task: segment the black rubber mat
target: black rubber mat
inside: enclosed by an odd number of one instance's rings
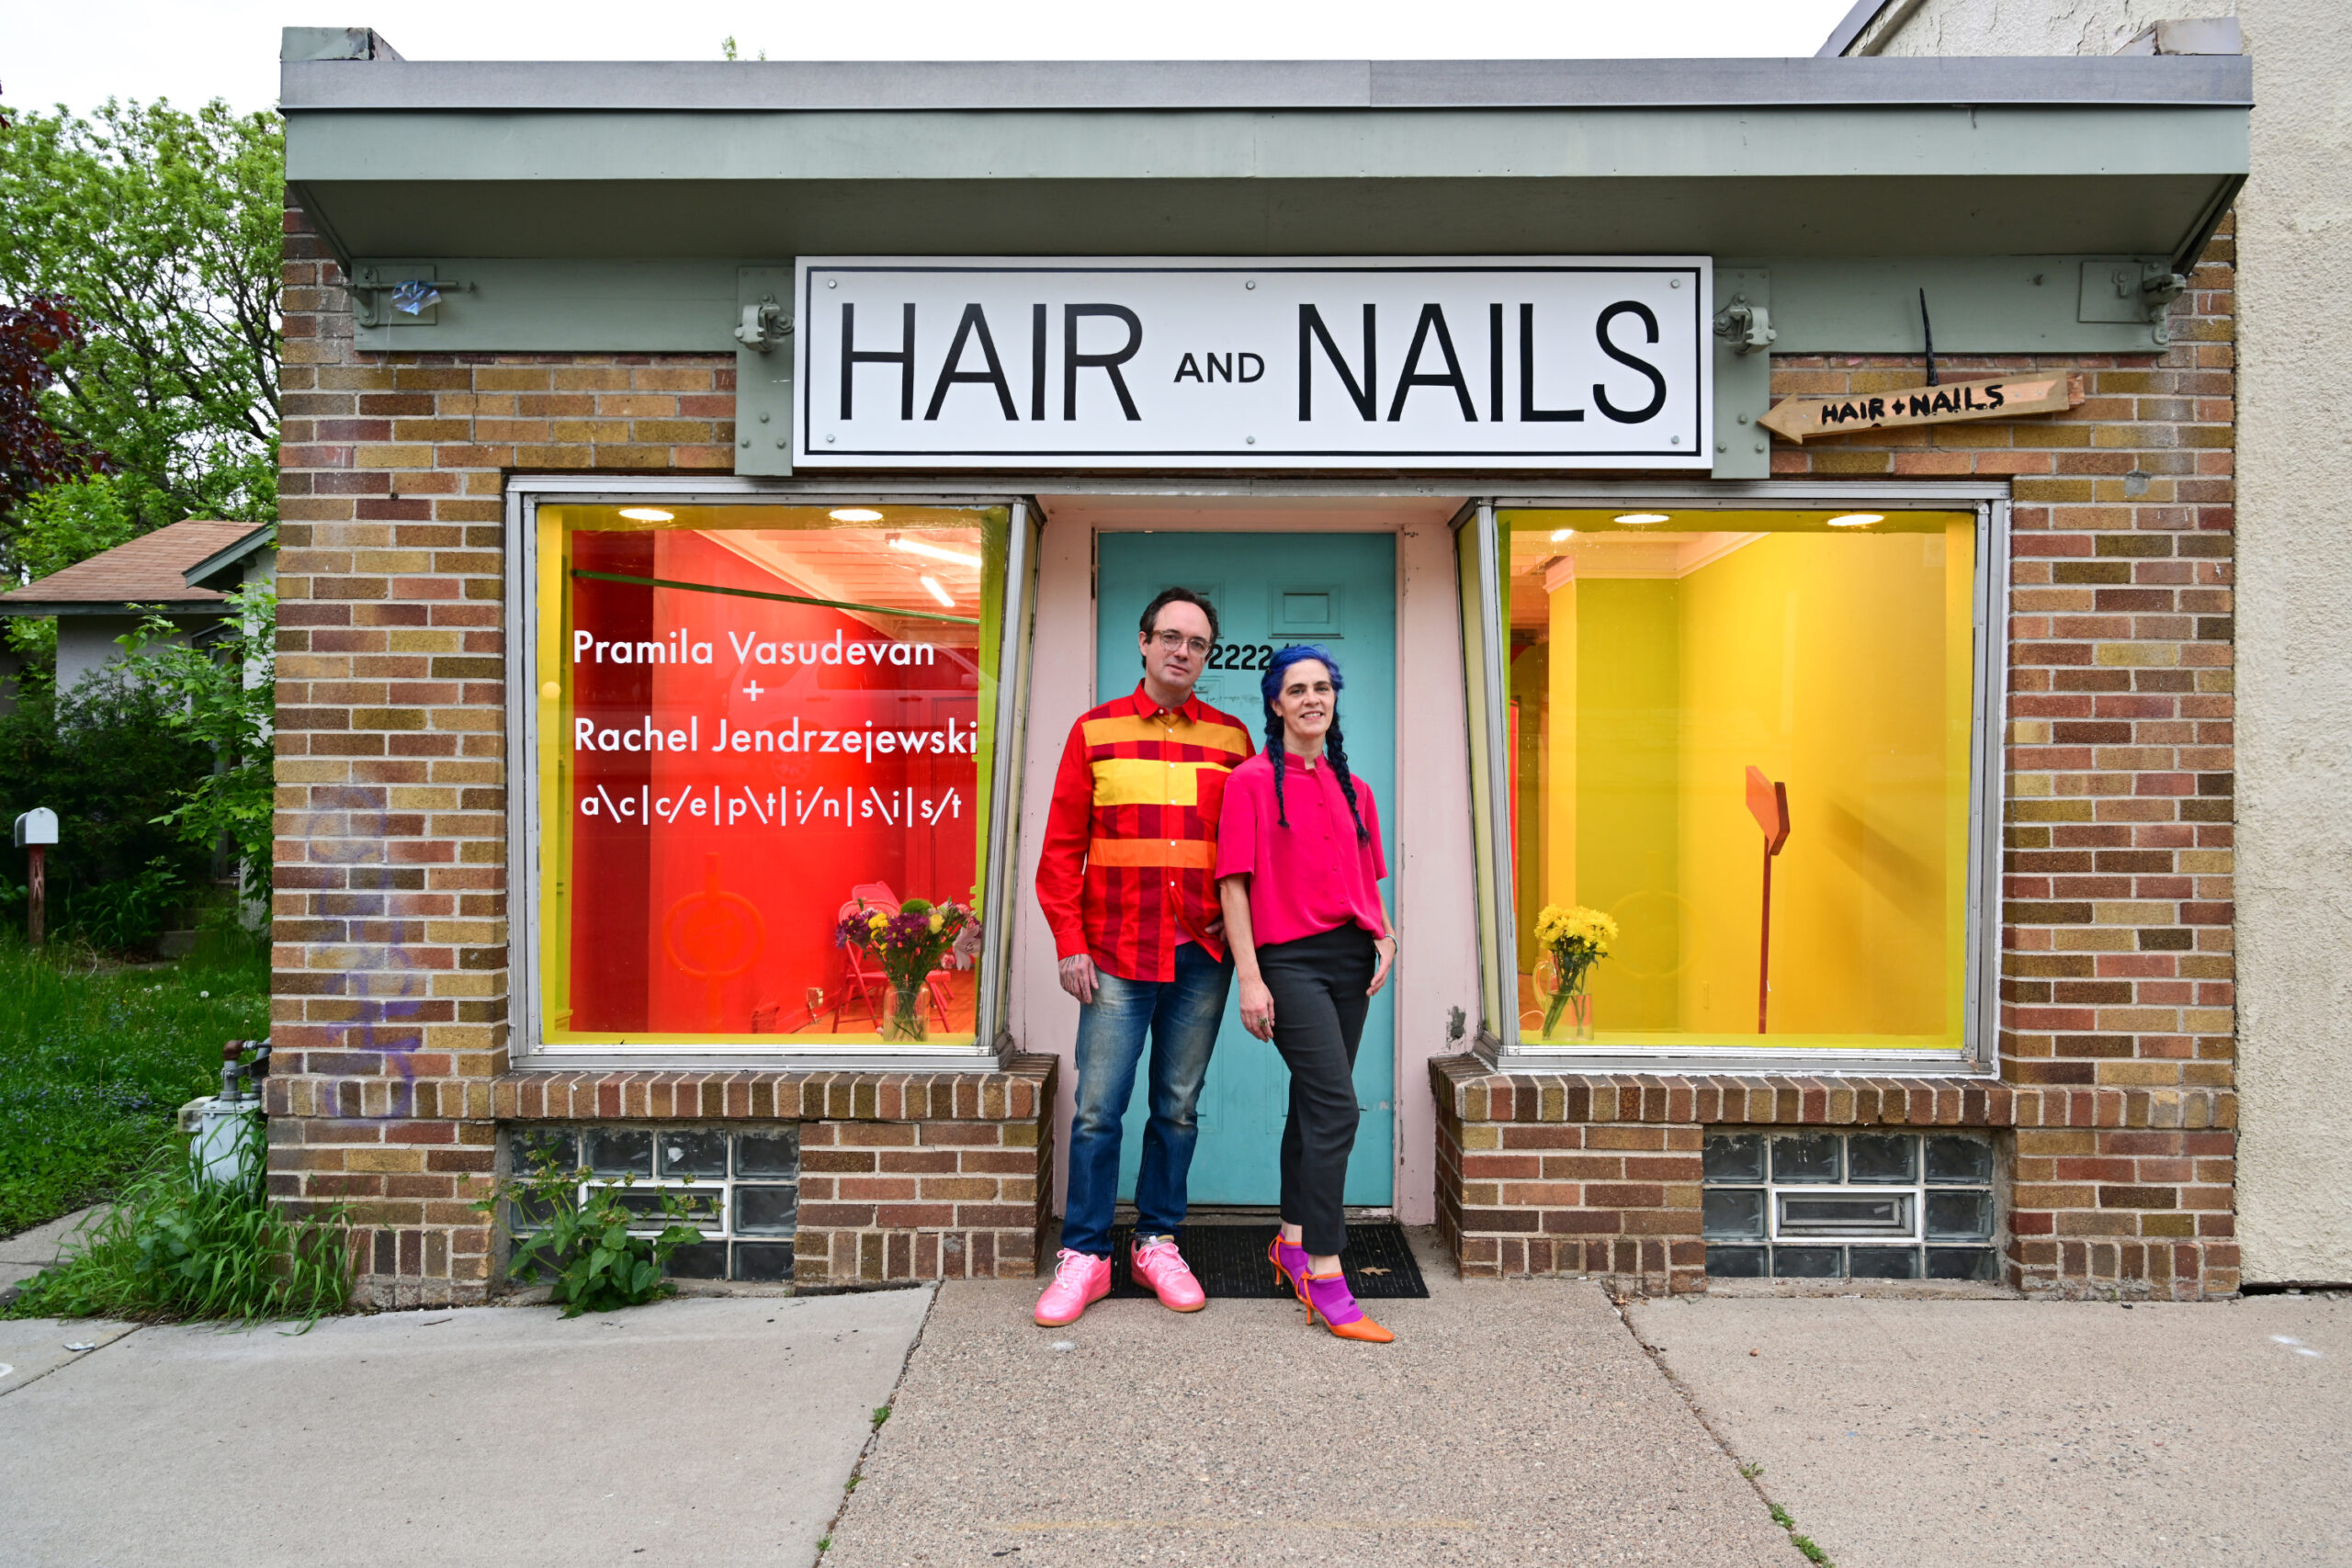
[[[1280,1299],[1291,1296],[1291,1290],[1270,1263],[1266,1254],[1278,1227],[1274,1224],[1218,1224],[1184,1226],[1176,1234],[1181,1250],[1209,1298]],[[1401,1226],[1393,1221],[1349,1224],[1341,1265],[1351,1291],[1361,1300],[1425,1298],[1430,1294]],[[1129,1278],[1129,1248],[1133,1225],[1118,1224],[1113,1231],[1111,1298],[1153,1298],[1149,1287]]]

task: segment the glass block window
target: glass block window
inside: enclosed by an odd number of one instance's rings
[[[511,1128],[505,1133],[509,1172],[524,1174],[547,1158],[579,1173],[582,1199],[601,1187],[617,1189],[624,1206],[643,1217],[642,1235],[662,1229],[662,1198],[673,1193],[684,1199],[703,1239],[677,1249],[669,1261],[670,1277],[771,1283],[791,1280],[797,1210],[798,1127],[786,1123],[735,1130],[603,1125]],[[509,1223],[519,1235],[536,1230],[547,1217],[518,1204],[509,1206]]]
[[[1702,1225],[1708,1276],[1718,1278],[1991,1280],[1998,1279],[1993,1145],[1984,1134],[1728,1129],[1706,1133],[1702,1145]]]

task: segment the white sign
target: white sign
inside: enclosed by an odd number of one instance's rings
[[[859,468],[1387,468],[1707,469],[1712,423],[1711,263],[1704,257],[1349,259],[801,258],[797,272],[796,466]]]

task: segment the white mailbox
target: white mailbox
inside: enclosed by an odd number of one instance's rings
[[[15,819],[14,831],[15,846],[18,848],[51,845],[58,843],[58,819],[54,810],[44,807],[37,807],[21,814]]]

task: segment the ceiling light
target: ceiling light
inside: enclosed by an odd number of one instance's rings
[[[894,535],[887,541],[892,548],[964,566],[977,570],[984,564],[979,555],[965,551],[957,551]]]
[[[1633,526],[1645,526],[1671,521],[1669,514],[1651,513],[1630,513],[1615,516],[1613,520],[1618,525]]]
[[[1826,525],[1832,527],[1858,527],[1866,526],[1883,521],[1883,514],[1858,513],[1826,518]]]
[[[832,521],[847,524],[869,524],[882,521],[884,515],[881,512],[869,508],[850,507],[834,509],[828,513]]]
[[[619,515],[628,520],[649,523],[664,523],[673,520],[674,513],[667,510],[648,506],[632,506],[620,509]]]
[[[953,608],[956,602],[934,578],[927,574],[919,578],[922,583],[938,601],[944,606]]]
[[[1575,530],[1571,528],[1564,528],[1554,532],[1551,536],[1551,542],[1557,543],[1563,542],[1574,536]]]

